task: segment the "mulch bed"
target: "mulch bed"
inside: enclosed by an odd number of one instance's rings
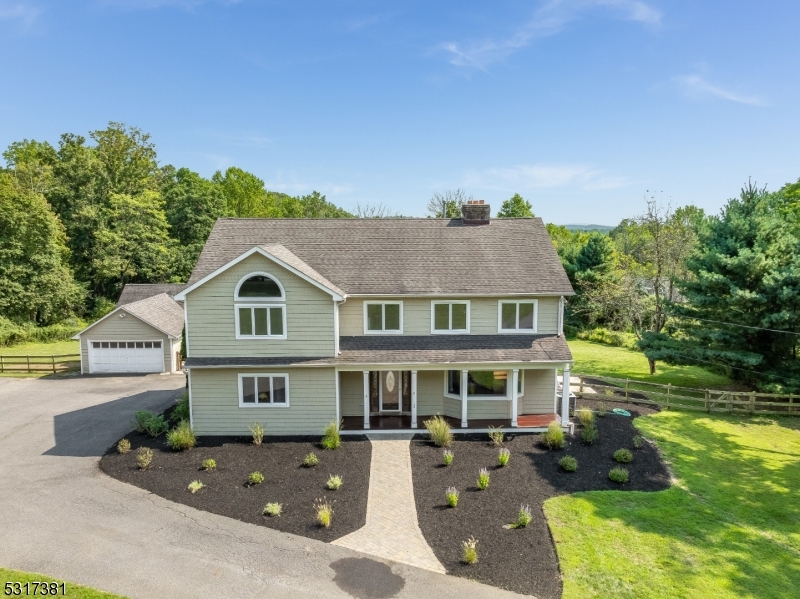
[[[100,467],[107,474],[124,482],[132,484],[172,501],[239,520],[329,542],[365,526],[371,454],[371,446],[366,437],[343,437],[339,450],[325,451],[319,445],[320,437],[265,437],[262,446],[253,446],[251,438],[231,437],[199,437],[197,447],[183,452],[174,452],[169,449],[163,436],[155,439],[133,432],[127,436],[131,443],[132,450],[124,455],[116,454],[116,445],[100,460]],[[330,529],[316,525],[313,502],[324,497],[332,501],[334,513]],[[137,469],[135,451],[141,446],[149,446],[155,454],[151,465],[145,472]],[[283,503],[283,514],[277,518],[261,515],[266,502]],[[330,474],[343,475],[344,485],[334,492],[325,487]],[[251,487],[246,485],[249,474],[259,470],[266,478],[262,484]],[[301,466],[304,456],[313,451],[319,459],[319,464],[311,469]],[[213,457],[218,465],[215,471],[200,470],[202,460]],[[206,486],[193,495],[187,489],[187,485],[198,478]]]
[[[442,451],[420,435],[412,441],[411,448],[414,490],[420,528],[437,557],[449,573],[543,599],[561,598],[562,584],[555,548],[542,509],[543,502],[552,497],[580,491],[599,490],[659,491],[670,487],[669,472],[654,446],[648,443],[638,450],[633,449],[632,439],[637,433],[632,424],[633,417],[654,413],[654,408],[628,403],[612,402],[607,409],[619,407],[631,412],[632,418],[613,415],[596,418],[599,438],[591,447],[581,444],[579,425],[563,450],[550,451],[541,445],[541,435],[508,435],[504,446],[512,452],[509,464],[505,469],[497,466],[498,448],[492,446],[486,435],[457,436],[451,448],[455,456],[450,467],[442,466]],[[526,529],[506,529],[502,526],[514,522],[521,504],[530,505],[534,519]],[[478,539],[478,562],[471,565],[462,564],[462,542],[471,536]],[[608,471],[615,466],[623,466],[630,471],[630,482],[623,485],[608,480]],[[578,470],[573,473],[563,472],[556,462],[567,453],[578,460]],[[445,488],[454,486],[462,493],[456,509],[445,507]],[[633,463],[619,465],[612,457],[615,450],[625,447],[634,453]],[[492,478],[487,490],[477,490],[476,482],[481,467],[487,467]],[[597,401],[579,400],[577,405],[596,409]]]

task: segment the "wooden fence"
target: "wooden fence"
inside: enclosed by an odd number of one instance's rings
[[[768,393],[701,389],[653,383],[631,379],[622,379],[603,376],[577,374],[572,376],[579,378],[578,389],[575,393],[576,397],[615,401],[627,401],[655,405],[668,409],[672,408],[713,412],[784,415],[800,416],[800,395],[790,394],[772,394]]]
[[[54,373],[71,371],[80,369],[80,354],[52,355],[0,355],[0,373],[13,373],[17,372],[34,373],[41,373],[43,372]]]

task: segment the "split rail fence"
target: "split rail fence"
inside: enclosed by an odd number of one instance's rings
[[[0,373],[55,373],[72,371],[80,369],[80,354],[50,355],[0,355]]]
[[[732,391],[692,388],[646,382],[632,379],[624,379],[601,376],[576,374],[571,376],[579,378],[578,390],[574,392],[577,397],[613,401],[632,401],[638,403],[655,405],[666,409],[670,408],[711,412],[783,415],[800,416],[800,394],[774,394],[755,392]],[[575,382],[570,385],[575,388]]]

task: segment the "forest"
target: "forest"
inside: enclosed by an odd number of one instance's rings
[[[151,136],[137,128],[114,122],[86,136],[64,133],[55,146],[45,141],[25,140],[12,143],[3,154],[6,167],[0,167],[0,345],[61,339],[111,310],[125,283],[185,282],[217,217],[321,218],[403,218],[381,204],[358,207],[354,214],[337,207],[316,191],[298,197],[267,190],[261,178],[234,166],[207,179],[187,167],[161,166]],[[643,351],[654,373],[658,362],[702,365],[762,390],[793,392],[800,390],[797,344],[800,332],[800,182],[787,184],[774,193],[748,180],[737,197],[728,200],[718,215],[711,215],[694,206],[673,207],[652,193],[643,198],[642,213],[625,219],[609,232],[571,230],[549,223],[546,228],[577,294],[567,302],[566,327],[569,335]],[[456,217],[470,196],[458,189],[434,194],[428,204],[429,217]],[[497,218],[534,216],[533,205],[517,193],[500,205]]]

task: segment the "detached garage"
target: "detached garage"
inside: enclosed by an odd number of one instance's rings
[[[184,320],[183,310],[166,292],[120,306],[76,335],[74,339],[79,339],[81,352],[81,372],[85,374],[108,373],[167,373],[180,371],[180,353]]]

